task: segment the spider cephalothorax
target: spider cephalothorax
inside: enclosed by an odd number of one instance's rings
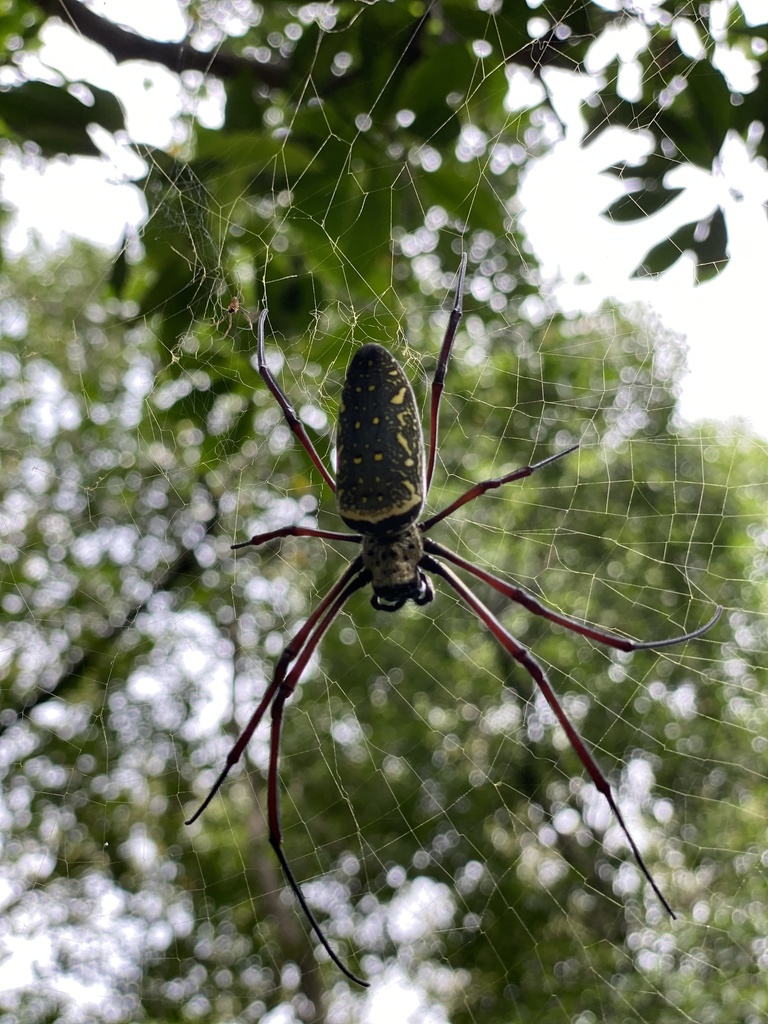
[[[383,346],[367,343],[351,359],[341,398],[337,439],[337,479],[327,470],[292,405],[268,369],[265,356],[265,308],[257,322],[257,362],[260,375],[279,404],[290,427],[335,495],[342,520],[359,533],[346,534],[305,527],[288,526],[256,536],[234,548],[255,547],[283,537],[311,537],[362,544],[361,550],[282,652],[265,694],[232,749],[212,789],[188,823],[198,819],[240,757],[268,708],[271,712],[272,728],[267,791],[269,838],[290,885],[317,936],[334,963],[356,984],[367,984],[344,965],[331,946],[305,898],[283,852],[279,818],[278,779],[279,746],[285,701],[291,696],[311,656],[348,598],[363,586],[372,584],[372,606],[381,611],[395,612],[409,600],[424,606],[435,594],[426,573],[441,577],[476,615],[505,650],[534,679],[596,788],[606,799],[644,876],[671,917],[674,913],[651,874],[615,800],[610,787],[588,747],[566,715],[541,665],[446,563],[453,564],[527,610],[584,637],[624,652],[668,647],[703,635],[722,614],[719,606],[710,621],[693,632],[660,641],[636,642],[548,609],[529,592],[490,573],[424,535],[459,508],[495,488],[533,474],[575,450],[577,445],[505,475],[478,483],[438,513],[419,521],[435,468],[440,399],[451,350],[462,313],[462,293],[467,261],[462,257],[452,309],[432,383],[429,439],[426,456],[417,406],[410,383],[398,361]],[[233,300],[227,314],[244,311]]]
[[[421,532],[416,525],[412,524],[393,535],[364,534],[362,538],[362,561],[365,568],[370,574],[373,593],[371,604],[378,610],[396,611],[409,600],[423,606],[434,598],[434,588],[420,567],[424,557],[424,546]]]

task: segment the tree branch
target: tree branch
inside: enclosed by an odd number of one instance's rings
[[[49,15],[56,16],[85,38],[103,47],[120,63],[131,60],[142,60],[161,65],[178,74],[187,70],[195,70],[228,80],[242,74],[255,76],[270,87],[284,84],[285,69],[275,64],[266,64],[220,50],[214,52],[197,50],[186,40],[179,43],[150,40],[97,15],[78,0],[36,0],[38,7]]]

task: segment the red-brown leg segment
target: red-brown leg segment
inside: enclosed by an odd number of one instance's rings
[[[319,622],[315,619],[315,628],[287,676],[275,693],[271,709],[271,733],[268,778],[268,812],[269,840],[290,886],[312,928],[334,964],[352,981],[361,986],[368,987],[368,983],[357,976],[345,966],[331,946],[307,902],[282,849],[283,840],[280,824],[279,789],[279,759],[282,724],[285,701],[291,696],[308,662],[323,636],[348,598],[353,593],[370,582],[370,574],[365,569],[348,580],[332,602],[325,602],[325,612]]]
[[[355,592],[370,582],[370,573],[363,568],[362,560],[359,556],[351,564],[285,648],[277,663],[273,678],[254,713],[229,753],[224,767],[204,801],[186,823],[190,825],[199,818],[220,788],[232,768],[239,760],[270,704],[272,721],[268,778],[268,809],[269,839],[289,884],[319,940],[336,966],[352,981],[367,988],[367,983],[358,977],[345,966],[330,945],[308,904],[293,874],[282,850],[282,837],[279,821],[279,781],[278,776],[280,736],[285,702],[292,694],[309,660],[329,627],[348,598]]]
[[[463,312],[463,292],[467,261],[467,254],[462,254],[454,296],[454,304],[449,319],[436,367],[431,391],[430,433],[426,482],[426,493],[428,493],[433,476],[437,452],[439,407],[444,386],[444,382],[451,351]]]
[[[675,919],[675,914],[651,874],[613,796],[609,785],[588,747],[566,715],[542,667],[535,659],[501,624],[492,613],[447,566],[426,555],[421,564],[423,568],[444,578],[474,613],[485,625],[508,654],[521,664],[536,683],[598,791],[605,797],[628,842],[640,869],[660,901],[671,917]]]
[[[615,649],[627,652],[642,650],[654,650],[676,645],[702,636],[717,622],[722,613],[722,607],[718,606],[710,620],[694,631],[667,639],[640,642],[617,636],[598,627],[583,623],[549,609],[523,588],[510,584],[477,566],[431,539],[425,539],[424,544],[425,551],[451,562],[458,567],[470,573],[512,601],[521,605],[529,611],[573,632]]]
[[[265,354],[265,322],[269,311],[265,307],[259,316],[257,323],[257,370],[281,408],[288,426],[300,442],[334,493],[336,489],[334,478],[325,466],[314,446],[305,428],[299,419],[292,404],[280,387],[267,366]]]
[[[267,709],[275,698],[277,691],[283,685],[291,663],[311,644],[310,656],[320,638],[314,639],[311,635],[317,624],[330,607],[335,609],[334,615],[350,594],[368,581],[369,574],[363,571],[362,560],[359,556],[349,566],[284,649],[277,663],[273,677],[256,710],[228,754],[225,765],[205,799],[196,811],[184,824],[190,825],[198,819],[216,794],[234,765],[238,762]]]
[[[254,536],[248,541],[239,543],[231,546],[232,551],[252,546],[257,547],[273,540],[289,537],[306,537],[319,538],[334,541],[342,541],[360,543],[362,539],[359,535],[335,532],[296,526],[288,526]]]
[[[514,481],[528,477],[541,469],[578,449],[580,445],[576,444],[537,463],[520,468],[502,477],[489,479],[475,485],[444,509],[420,523],[419,528],[422,532],[426,532],[439,522],[453,514],[457,509],[483,495],[488,491]]]

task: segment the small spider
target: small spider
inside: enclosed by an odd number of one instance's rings
[[[259,374],[281,408],[288,425],[334,493],[342,521],[360,533],[348,534],[290,525],[259,535],[232,548],[256,547],[283,537],[310,537],[362,545],[359,552],[283,651],[262,699],[228,755],[225,765],[207,796],[186,824],[191,824],[202,814],[243,752],[268,709],[271,715],[271,739],[267,791],[269,839],[287,880],[316,935],[333,962],[352,982],[367,984],[344,965],[331,946],[309,906],[283,852],[279,808],[279,751],[285,701],[291,696],[320,641],[350,596],[368,583],[373,587],[372,606],[379,611],[395,612],[410,600],[421,606],[433,601],[434,589],[426,573],[440,577],[472,611],[512,659],[519,663],[536,683],[592,781],[608,803],[646,880],[671,917],[675,916],[645,862],[603,774],[589,748],[567,716],[542,666],[446,563],[450,563],[531,612],[588,639],[623,652],[670,647],[701,636],[721,617],[720,606],[706,624],[687,634],[657,641],[636,642],[551,610],[526,590],[494,575],[426,536],[435,525],[492,489],[532,475],[577,449],[578,444],[506,475],[478,483],[440,511],[420,521],[423,504],[432,480],[437,452],[438,412],[450,355],[462,313],[462,298],[467,256],[461,258],[453,304],[432,383],[429,438],[426,453],[415,395],[401,366],[386,348],[370,342],[356,351],[350,363],[340,401],[337,440],[337,479],[327,470],[289,400],[267,367],[265,355],[265,308],[257,321],[257,365]],[[226,312],[231,317],[241,309],[235,298]]]
[[[214,323],[214,330],[218,328],[222,321],[228,319],[228,325],[226,331],[221,340],[226,339],[232,328],[234,318],[237,313],[242,314],[246,319],[251,329],[253,328],[253,321],[246,309],[241,306],[239,298],[233,295],[228,306],[220,318]]]

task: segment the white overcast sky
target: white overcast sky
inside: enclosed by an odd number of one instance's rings
[[[763,302],[768,251],[768,227],[763,205],[768,199],[768,173],[751,160],[739,140],[731,139],[722,154],[719,178],[680,167],[676,184],[690,184],[683,198],[660,214],[631,226],[612,224],[599,213],[617,194],[615,180],[598,172],[610,163],[631,154],[643,141],[619,132],[606,132],[587,150],[579,148],[578,130],[570,130],[568,139],[532,168],[519,194],[525,208],[522,220],[546,275],[563,279],[558,295],[566,309],[592,308],[604,299],[621,303],[643,301],[653,305],[666,325],[687,337],[689,373],[683,385],[681,409],[687,419],[745,417],[763,434],[768,434],[768,404],[764,397],[768,368]],[[140,191],[126,180],[138,167],[124,152],[114,151],[115,167],[96,160],[53,161],[43,173],[6,159],[3,168],[3,196],[18,211],[10,229],[10,246],[23,248],[32,231],[53,245],[69,234],[116,246],[126,223],[140,225],[145,210]],[[67,29],[46,27],[41,61],[73,80],[82,79],[115,92],[124,104],[131,139],[159,146],[171,144],[175,119],[181,110],[181,94],[176,77],[167,71],[137,62],[118,66],[100,49],[83,41]],[[711,211],[714,196],[726,211],[732,261],[715,281],[694,287],[692,262],[684,258],[660,280],[629,281],[629,274],[666,228]],[[158,39],[181,39],[185,25],[175,0],[100,0],[98,12]],[[570,128],[578,125],[576,97],[558,92],[562,99],[560,113]],[[205,121],[215,125],[221,110],[213,99],[195,112]]]

